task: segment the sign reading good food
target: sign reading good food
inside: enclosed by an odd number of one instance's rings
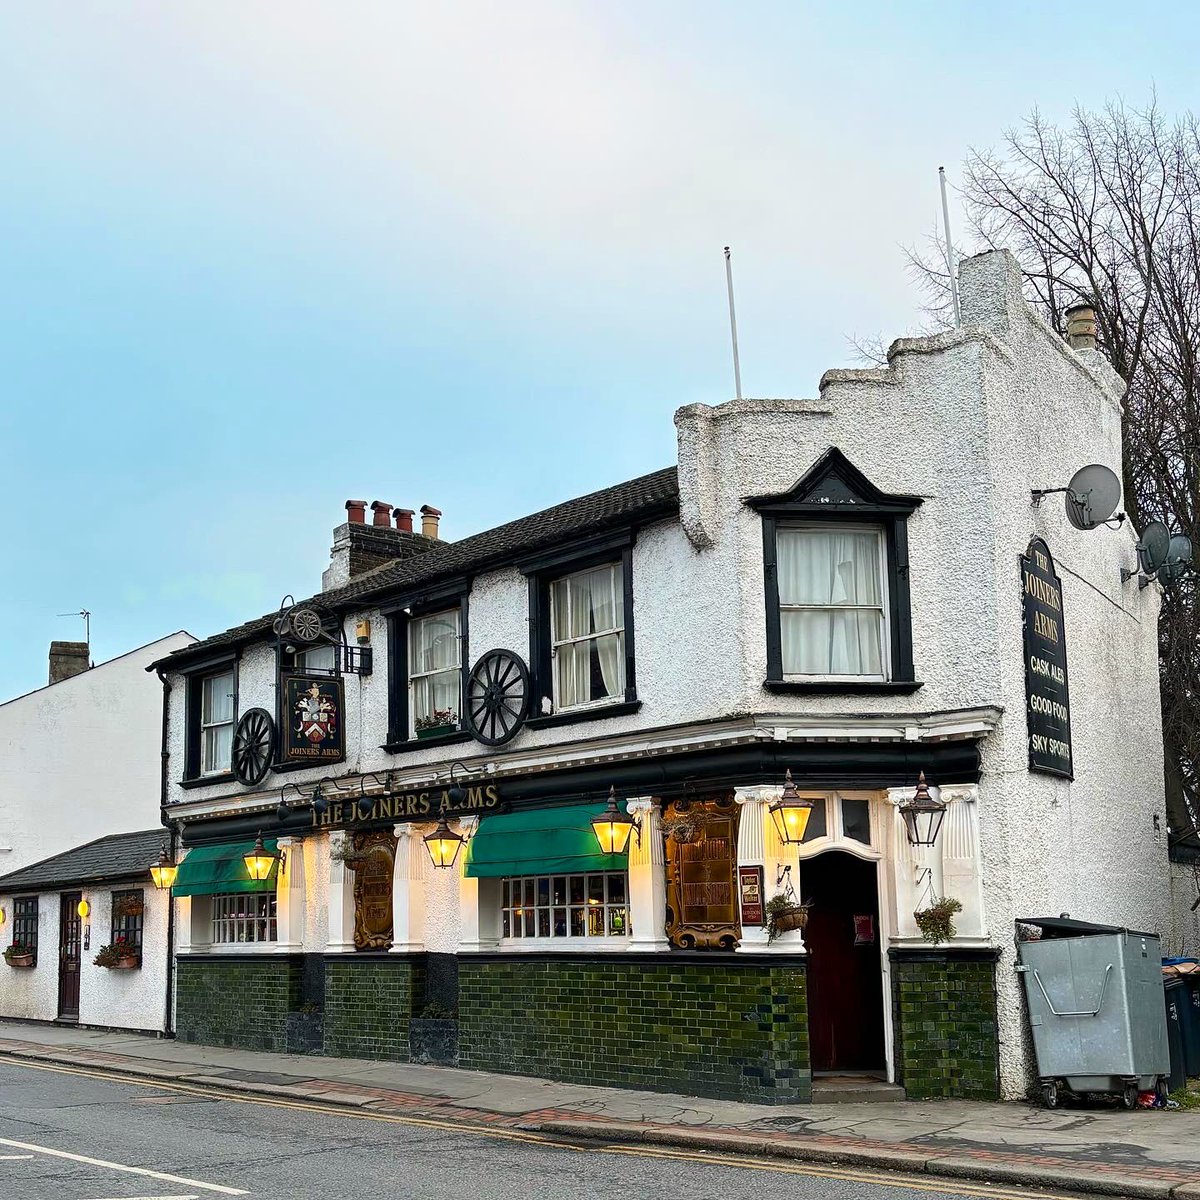
[[[1029,770],[1073,779],[1073,771],[1065,630],[1061,585],[1045,542],[1036,537],[1030,543],[1026,555],[1021,558]]]
[[[283,717],[283,761],[320,763],[343,760],[344,756],[344,701],[342,679],[324,677],[290,676],[285,679],[285,697]]]

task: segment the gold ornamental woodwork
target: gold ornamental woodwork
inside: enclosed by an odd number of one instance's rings
[[[682,949],[735,950],[741,936],[736,884],[738,810],[731,794],[706,800],[682,800],[671,803],[663,815],[663,826],[677,834],[665,838],[667,890],[667,935],[672,945]]]
[[[388,950],[393,942],[393,885],[396,851],[396,836],[390,832],[356,833],[353,840],[354,862],[354,896],[355,912],[354,943],[357,950]]]

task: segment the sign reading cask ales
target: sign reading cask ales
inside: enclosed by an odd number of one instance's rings
[[[1065,630],[1061,585],[1046,543],[1038,537],[1030,542],[1026,555],[1020,558],[1022,586],[1029,770],[1073,779],[1073,771]]]
[[[397,838],[390,832],[353,834],[353,852],[355,917],[354,938],[356,950],[387,950],[391,947],[393,930],[393,883]]]

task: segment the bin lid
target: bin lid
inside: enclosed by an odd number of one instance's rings
[[[1067,917],[1042,917],[1040,918],[1018,918],[1016,923],[1031,925],[1041,928],[1044,939],[1061,938],[1103,934],[1126,933],[1139,937],[1158,938],[1157,934],[1128,929],[1119,926],[1100,924],[1078,920]]]

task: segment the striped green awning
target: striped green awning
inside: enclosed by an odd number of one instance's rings
[[[483,816],[467,850],[465,874],[475,878],[618,870],[627,870],[628,854],[602,855],[590,819],[606,810],[606,805],[602,803],[537,809]]]
[[[268,892],[275,890],[278,861],[273,866],[267,879],[260,881],[251,880],[242,857],[254,848],[254,841],[193,847],[180,864],[172,891],[175,897],[224,893]],[[263,843],[268,852],[277,853],[277,839],[265,838]]]

